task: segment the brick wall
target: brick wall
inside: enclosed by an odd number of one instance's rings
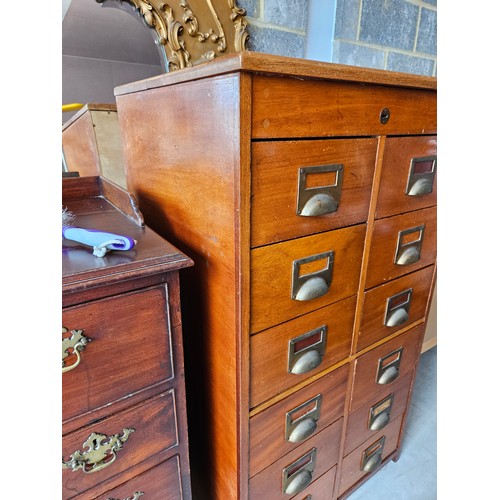
[[[436,75],[437,0],[337,0],[335,9],[329,8],[328,12],[335,12],[335,19],[331,19],[331,32],[315,33],[314,43],[334,44],[330,61],[345,64],[427,75]],[[246,9],[250,36],[248,48],[255,51],[301,58],[306,57],[306,46],[308,39],[308,30],[316,30],[315,19],[308,19],[308,14],[314,12],[314,17],[327,9],[322,9],[322,0],[238,0],[238,5]],[[325,0],[333,4],[335,0]],[[315,9],[310,8],[314,1]]]
[[[249,37],[248,50],[300,58],[304,58],[307,26],[308,0],[238,0],[237,4],[247,10],[247,18],[249,25]]]
[[[333,54],[333,62],[428,75],[435,75],[436,67],[436,25],[437,15],[436,8],[437,0],[337,0]]]

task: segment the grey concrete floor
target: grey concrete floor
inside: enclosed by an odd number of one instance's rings
[[[437,498],[437,410],[437,346],[423,353],[417,370],[416,380],[403,439],[400,457],[397,462],[389,462],[370,479],[350,496],[348,500],[433,500]]]

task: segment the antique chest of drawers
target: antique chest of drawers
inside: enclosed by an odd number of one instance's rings
[[[149,499],[190,499],[191,495],[179,289],[179,270],[192,265],[189,258],[144,225],[142,216],[133,198],[126,191],[98,176],[63,179],[62,204],[76,216],[74,226],[128,236],[137,241],[133,249],[126,251],[110,251],[102,257],[93,256],[93,248],[62,238],[62,324],[62,413],[63,499],[119,499],[143,497]]]
[[[299,60],[248,52],[220,58],[207,64],[115,88],[129,190],[136,196],[147,223],[194,259],[195,266],[183,273],[182,301],[186,346],[186,365],[193,496],[202,499],[333,499],[345,497],[389,460],[398,458],[405,418],[421,347],[435,275],[436,247],[436,79]]]

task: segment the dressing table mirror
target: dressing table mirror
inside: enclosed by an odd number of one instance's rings
[[[101,175],[127,189],[114,91],[117,86],[200,64],[225,54],[244,50],[248,38],[246,12],[232,0],[195,0],[166,3],[158,0],[66,0],[63,4],[62,45],[62,70],[63,132],[62,139],[64,175]]]

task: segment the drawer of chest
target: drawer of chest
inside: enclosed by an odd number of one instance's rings
[[[252,408],[285,390],[324,370],[349,356],[356,304],[356,297],[351,297],[331,305],[251,336],[250,343],[250,404]]]
[[[346,82],[274,77],[257,75],[253,77],[252,92],[252,137],[260,139],[271,138],[325,137],[332,136],[362,136],[426,134],[436,133],[437,125],[436,111],[437,107],[436,92],[432,90],[401,88]]]
[[[63,310],[63,338],[62,358],[63,364],[62,388],[63,402],[63,421],[70,419],[122,399],[128,395],[159,382],[172,378],[173,374],[170,339],[168,309],[165,286],[160,286],[67,308]],[[90,342],[82,342],[82,337]],[[82,350],[78,347],[78,343],[82,344]]]
[[[334,466],[338,460],[343,419],[341,418],[291,452],[279,459],[271,465],[251,478],[249,484],[249,498],[253,500],[259,500],[264,498],[281,499],[289,498],[302,492],[314,481]]]
[[[180,466],[178,456],[175,456],[170,459],[156,466],[106,493],[93,498],[97,500],[138,500],[143,498],[146,500],[183,500],[183,495],[180,480]]]
[[[387,139],[384,152],[378,199],[376,209],[376,218],[381,218],[436,205],[437,195],[437,143],[436,136],[428,137],[393,137]]]
[[[314,140],[267,142],[253,143],[252,148],[252,197],[251,220],[251,246],[255,247],[364,222],[367,218],[377,145],[376,139],[336,139],[334,140]]]
[[[394,387],[401,380],[415,368],[419,358],[422,339],[424,332],[424,324],[421,324],[362,355],[355,360],[354,371],[354,378],[349,411],[353,411],[370,402],[375,398]]]
[[[422,268],[434,263],[436,258],[437,208],[433,207],[375,221],[370,249],[366,281],[366,288],[371,288],[377,285]]]
[[[434,266],[430,266],[399,278],[365,292],[362,316],[357,344],[357,351],[364,349],[372,344],[397,331],[407,325],[424,318],[434,270]]]
[[[397,449],[399,437],[401,429],[403,416],[400,416],[379,432],[345,457],[342,464],[342,470],[340,480],[340,487],[339,494],[343,494],[358,481],[368,474],[378,469],[383,460],[389,455]]]
[[[254,475],[284,455],[288,453],[341,417],[344,409],[349,367],[344,365],[259,413],[250,418],[250,477]]]
[[[396,382],[394,386],[387,388],[386,391],[376,397],[372,397],[370,401],[360,408],[350,413],[348,419],[346,435],[344,447],[344,454],[348,454],[378,432],[386,427],[404,412],[406,408],[411,382],[411,373]]]
[[[335,466],[319,477],[297,495],[292,498],[295,500],[329,500],[333,498],[333,492],[336,476],[337,466]]]
[[[366,227],[365,223],[349,227],[257,248],[251,251],[251,333],[257,332],[309,312],[357,293]]]
[[[72,498],[106,480],[113,478],[119,483],[121,474],[125,474],[134,466],[177,445],[178,441],[174,390],[156,396],[147,401],[80,429],[63,437],[62,443],[63,469],[62,473],[63,499]]]

